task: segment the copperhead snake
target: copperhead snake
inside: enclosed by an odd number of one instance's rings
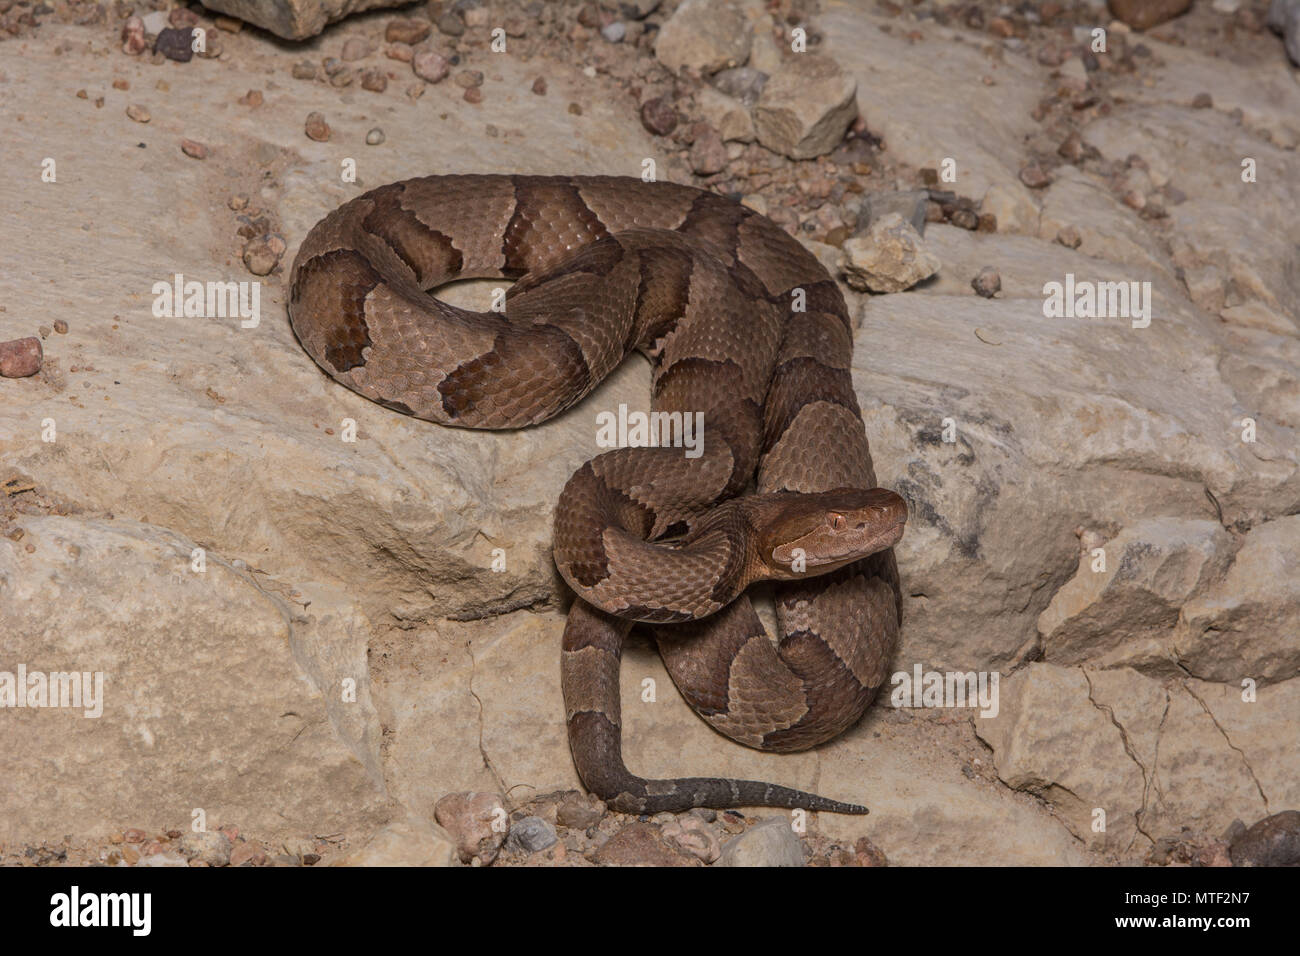
[[[779,753],[807,749],[840,734],[858,720],[883,682],[898,633],[902,598],[893,551],[908,515],[901,497],[877,486],[867,439],[851,380],[852,326],[842,294],[816,258],[770,220],[725,197],[686,186],[612,177],[449,175],[407,180],[370,191],[326,215],[304,239],[291,271],[289,314],[294,333],[311,358],[336,381],[388,408],[439,424],[480,429],[513,429],[544,421],[576,404],[635,349],[651,360],[653,410],[704,414],[703,454],[691,460],[675,447],[618,448],[591,459],[569,478],[556,508],[553,543],[555,565],[576,593],[563,638],[562,681],[572,755],[583,784],[619,812],[650,813],[696,807],[773,806],[863,814],[864,807],[766,783],[715,778],[642,779],[626,769],[621,752],[619,665],[623,643],[635,621],[651,623],[663,661],[684,698],[714,729],[747,746]],[[514,278],[503,312],[476,313],[452,307],[428,293],[448,281],[472,277]],[[780,640],[773,643],[744,592],[751,580],[773,579]]]

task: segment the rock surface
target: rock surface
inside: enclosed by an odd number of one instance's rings
[[[840,266],[849,285],[859,291],[888,292],[901,292],[934,275],[940,268],[940,259],[930,251],[917,231],[897,213],[887,213],[873,219],[865,236],[851,238],[844,242]]]
[[[801,843],[791,828],[790,820],[785,817],[777,817],[763,822],[725,844],[715,865],[722,867],[802,867],[805,862]]]
[[[758,142],[727,141],[720,171],[692,177],[689,138],[708,107],[689,66],[673,76],[647,52],[668,11],[651,12],[614,45],[551,4],[501,56],[488,52],[487,22],[452,11],[414,48],[483,75],[478,106],[453,83],[426,84],[402,59],[362,58],[406,79],[363,90],[339,55],[385,41],[387,16],[344,19],[306,47],[284,50],[255,30],[222,31],[222,55],[183,63],[123,52],[123,24],[79,25],[50,16],[36,34],[4,12],[4,97],[30,105],[7,127],[17,151],[58,160],[58,185],[0,178],[0,202],[27,241],[0,245],[0,341],[41,334],[45,363],[35,376],[0,380],[0,592],[8,666],[105,673],[104,716],[24,709],[4,714],[20,731],[0,754],[0,853],[72,839],[66,854],[129,864],[175,854],[197,808],[260,839],[229,842],[227,860],[284,865],[372,850],[369,860],[442,859],[466,849],[412,827],[451,793],[510,794],[500,809],[557,827],[557,843],[526,855],[524,865],[707,864],[717,839],[739,836],[733,819],[635,821],[590,805],[523,806],[532,796],[576,789],[555,665],[568,597],[548,558],[552,511],[563,481],[592,454],[595,413],[647,401],[646,366],[630,360],[578,408],[539,428],[497,435],[442,429],[396,415],[332,384],[301,353],[284,318],[284,273],[302,236],[327,210],[375,185],[435,171],[641,173],[650,158],[661,176],[747,196],[837,269],[843,251],[878,256],[859,196],[924,192],[925,245],[939,271],[906,293],[847,296],[857,327],[853,370],[881,483],[906,495],[913,515],[899,551],[906,620],[894,669],[1001,673],[999,715],[890,705],[890,684],[859,727],[812,753],[773,756],[738,747],[710,732],[679,698],[651,645],[635,637],[624,656],[625,748],[632,770],[648,775],[726,774],[799,786],[871,806],[869,818],[810,817],[804,846],[841,861],[866,837],[897,864],[1215,862],[1219,849],[1181,839],[1184,826],[1211,834],[1300,807],[1296,749],[1300,665],[1295,658],[1300,334],[1295,203],[1300,95],[1273,37],[1187,34],[1196,11],[1116,48],[1081,78],[1054,31],[1025,24],[1020,48],[938,11],[931,20],[848,4],[825,4],[806,55],[777,51],[754,8],[751,62],[775,80],[801,57],[831,57],[869,96],[823,157],[793,163]],[[259,321],[154,315],[155,282],[249,280],[249,251],[263,253]],[[1066,280],[1150,283],[1151,322],[1045,315],[1045,285]],[[719,92],[746,107],[760,73],[714,74]],[[988,265],[1001,277],[994,300],[972,295],[970,280]],[[501,280],[446,293],[482,309]],[[158,844],[112,844],[110,832],[144,826]],[[644,129],[635,104],[661,103],[662,135]],[[1031,192],[1018,176],[1034,162],[1048,184]],[[328,140],[308,138],[304,118],[327,117]],[[67,335],[39,331],[45,316],[70,319]],[[211,149],[198,163],[177,147],[186,138]],[[1106,573],[1091,571],[1092,546],[1107,549]]]
[[[1109,0],[1109,7],[1113,15],[1122,22],[1138,30],[1145,30],[1185,13],[1191,5],[1192,0]]]
[[[809,159],[829,152],[839,144],[849,126],[857,118],[856,79],[828,57],[802,55],[794,58],[766,82],[752,113],[756,137],[768,149],[794,159]]]
[[[303,40],[320,34],[326,26],[351,14],[371,9],[403,6],[408,0],[269,0],[204,0],[204,6],[263,28],[285,39]]]
[[[1300,811],[1286,811],[1263,819],[1248,829],[1231,845],[1231,856],[1235,866],[1300,866]]]
[[[1295,0],[1272,0],[1268,9],[1267,20],[1268,26],[1275,32],[1283,36],[1287,54],[1293,64],[1300,65],[1300,3]]]
[[[684,0],[660,30],[655,43],[655,56],[670,70],[677,71],[687,68],[704,75],[713,74],[723,69],[743,66],[748,59],[752,40],[751,27],[739,3],[728,0]]]
[[[438,827],[418,818],[393,822],[379,830],[360,848],[336,861],[335,865],[367,867],[444,867],[456,865],[456,848],[450,837]]]

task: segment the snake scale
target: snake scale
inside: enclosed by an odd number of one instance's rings
[[[392,183],[351,200],[322,219],[302,242],[291,272],[289,314],[293,330],[310,357],[335,380],[390,409],[443,425],[507,430],[543,422],[578,402],[634,350],[652,363],[652,410],[704,414],[703,454],[689,459],[680,447],[625,447],[602,453],[577,470],[561,492],[554,523],[554,563],[576,594],[563,637],[562,680],[572,757],[586,787],[621,812],[650,813],[696,807],[775,806],[862,814],[864,808],[777,785],[716,778],[642,779],[626,769],[621,752],[619,665],[624,641],[635,621],[651,623],[663,661],[684,698],[714,729],[747,746],[780,753],[808,749],[837,735],[857,722],[883,682],[898,633],[902,599],[892,546],[901,536],[907,512],[899,496],[878,487],[851,378],[852,326],[841,291],[814,256],[767,218],[723,196],[681,185],[614,177],[443,175]],[[502,311],[470,312],[442,302],[429,292],[445,282],[468,277],[514,278]],[[772,580],[780,640],[771,639],[743,590],[754,580]]]

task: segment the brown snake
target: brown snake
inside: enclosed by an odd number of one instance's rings
[[[854,724],[876,695],[898,637],[901,596],[892,546],[902,534],[907,508],[896,494],[878,488],[851,377],[852,329],[845,302],[834,281],[811,254],[770,220],[724,197],[684,186],[622,178],[456,175],[409,180],[370,191],[329,214],[307,235],[292,266],[290,322],[305,351],[334,379],[384,406],[440,424],[483,429],[517,428],[541,422],[579,402],[634,349],[652,362],[654,411],[704,414],[703,455],[689,459],[680,447],[623,447],[592,458],[568,480],[557,506],[553,541],[556,566],[577,593],[564,634],[562,678],[571,750],[583,783],[617,810],[637,813],[757,805],[862,813],[866,808],[775,785],[715,778],[641,779],[622,760],[618,672],[623,641],[635,621],[652,622],[663,662],[688,703],[719,732],[757,749],[790,752],[823,743]],[[452,279],[512,277],[504,312],[475,313],[446,305],[428,292]],[[742,591],[760,579],[774,580],[780,639],[774,644]]]

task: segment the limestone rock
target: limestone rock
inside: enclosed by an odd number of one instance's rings
[[[1231,855],[1234,866],[1300,866],[1300,811],[1293,810],[1274,814],[1258,822],[1231,844]]]
[[[555,827],[547,821],[537,816],[527,816],[511,824],[507,841],[507,848],[525,853],[534,853],[555,845],[557,838]]]
[[[1081,240],[1078,250],[1087,256],[1143,262],[1161,268],[1170,269],[1168,258],[1153,250],[1148,233],[1137,218],[1133,216],[1104,184],[1071,166],[1062,166],[1055,171],[1053,182],[1044,195],[1036,226],[1029,232],[1049,241],[1054,240],[1061,231],[1070,227],[1076,229]],[[1004,220],[999,216],[999,229]]]
[[[752,113],[757,139],[765,147],[794,159],[808,159],[829,152],[841,142],[847,129],[857,116],[856,79],[828,57],[806,54],[795,57],[767,81]]]
[[[1284,37],[1287,54],[1293,64],[1300,65],[1300,3],[1295,0],[1272,0],[1267,15],[1267,25],[1275,32]]]
[[[896,213],[888,213],[872,222],[865,236],[856,236],[845,241],[842,248],[841,267],[850,286],[860,290],[869,289],[874,292],[900,292],[935,274],[940,269],[940,261],[928,248],[916,230]]]
[[[741,101],[727,95],[712,87],[706,86],[701,88],[696,97],[701,118],[718,132],[724,142],[753,142],[755,138],[754,123],[749,111]]]
[[[731,0],[685,0],[660,29],[655,45],[655,55],[668,70],[677,71],[687,68],[704,75],[713,74],[725,68],[743,66],[749,56],[752,34],[749,22],[739,5]]]
[[[336,866],[382,867],[447,867],[456,865],[456,847],[449,835],[439,827],[419,818],[412,817],[389,824],[375,832],[363,846],[334,862]]]
[[[371,9],[403,6],[407,0],[269,0],[204,0],[204,6],[263,28],[283,38],[293,40],[305,39],[321,33],[327,25],[355,13]]]
[[[1226,574],[1199,589],[1184,605],[1176,639],[1180,654],[1197,677],[1236,684],[1246,677],[1269,681],[1291,678],[1300,671],[1300,586],[1300,515],[1289,515],[1260,524],[1250,531]]]
[[[1154,779],[1158,782],[1158,800],[1153,801],[1148,830],[1158,836],[1177,832],[1182,827],[1222,833],[1234,819],[1258,819],[1269,811],[1256,776],[1251,772],[1254,765],[1231,734],[1225,734],[1224,726],[1205,698],[1206,684],[1190,681],[1170,692],[1168,708],[1163,717],[1157,756],[1153,766]],[[1258,713],[1272,735],[1292,734],[1296,719],[1271,707]],[[1294,767],[1294,757],[1283,758],[1282,765]]]
[[[1297,716],[1300,712],[1300,679],[1293,678],[1284,682],[1255,686],[1244,680],[1228,683],[1189,680],[1186,685],[1209,714],[1226,743],[1239,754],[1253,782],[1270,810],[1286,807],[1300,807],[1300,775],[1294,743]]]
[[[663,836],[668,843],[693,855],[707,865],[714,862],[720,857],[721,847],[717,834],[699,817],[692,815],[684,815],[664,825],[662,829]]]
[[[1109,0],[1109,7],[1114,16],[1126,24],[1138,30],[1145,30],[1185,13],[1191,5],[1191,0]]]
[[[959,159],[957,173],[963,195],[980,199],[995,182],[1025,197],[1030,193],[1017,178],[1024,142],[1039,129],[1031,116],[1039,98],[1037,72],[1020,57],[1008,57],[998,64],[998,85],[986,96],[958,97],[951,94],[988,71],[988,60],[977,44],[944,42],[941,56],[920,56],[898,30],[887,33],[879,27],[887,21],[864,16],[853,4],[827,4],[816,20],[825,37],[824,52],[855,77],[861,92],[857,106],[870,131],[884,140],[893,158],[916,168],[940,168],[945,158]],[[965,144],[955,156],[954,143]],[[796,60],[813,54],[796,54]]]
[[[1084,547],[1075,577],[1057,591],[1038,621],[1046,661],[1061,664],[1076,664],[1106,656],[1109,664],[1164,661],[1168,673],[1178,673],[1178,654],[1169,645],[1183,605],[1220,576],[1231,560],[1235,541],[1217,522],[1203,519],[1152,518],[1132,525],[1098,548]]]
[[[660,828],[650,823],[639,822],[630,824],[611,836],[595,854],[594,859],[598,864],[608,866],[663,866],[682,867],[703,865],[699,859],[680,849],[667,843]]]
[[[1128,848],[1137,835],[1136,816],[1143,806],[1144,779],[1141,767],[1128,755],[1123,734],[1107,714],[1090,700],[1088,680],[1080,669],[1036,663],[1000,683],[1001,703],[996,718],[976,721],[976,732],[992,747],[999,777],[1012,787],[1040,795],[1053,805],[1071,831],[1088,845],[1120,850]],[[1092,827],[1101,810],[1107,829],[1097,833]]]
[[[799,867],[805,864],[802,843],[793,831],[789,817],[777,817],[763,821],[724,844],[715,866],[724,867]]]
[[[31,105],[14,142],[94,175],[34,193],[22,176],[0,179],[0,208],[13,211],[23,243],[0,244],[0,342],[32,334],[33,315],[96,315],[46,343],[41,374],[0,383],[0,459],[10,508],[34,510],[0,519],[6,558],[20,574],[0,579],[0,617],[31,569],[50,562],[41,509],[67,510],[71,524],[144,529],[208,551],[210,602],[185,605],[245,640],[270,672],[226,702],[193,712],[207,725],[226,719],[258,786],[247,790],[223,771],[198,794],[269,847],[279,825],[265,794],[287,794],[289,814],[312,833],[346,832],[351,846],[393,817],[396,803],[427,817],[449,790],[509,791],[578,787],[567,745],[555,655],[567,602],[548,556],[555,496],[594,447],[592,415],[620,404],[644,408],[646,369],[638,361],[619,369],[571,413],[519,433],[475,433],[423,424],[360,399],[323,376],[303,354],[284,318],[285,276],[267,276],[256,329],[149,314],[148,290],[160,277],[237,278],[212,237],[231,236],[228,189],[277,216],[291,255],[311,225],[359,189],[448,169],[533,173],[627,173],[627,156],[658,158],[677,144],[654,139],[617,97],[584,99],[579,122],[567,98],[530,92],[540,74],[518,57],[495,57],[490,133],[482,114],[459,100],[439,102],[438,136],[429,138],[430,91],[417,103],[382,107],[388,143],[422,149],[370,149],[363,184],[341,184],[336,153],[302,135],[302,117],[322,109],[334,126],[331,145],[360,144],[382,104],[348,103],[355,90],[286,79],[301,54],[244,31],[237,70],[169,69],[170,92],[148,90],[152,122],[132,125],[119,109],[68,111],[67,71],[84,65],[84,28],[46,16],[7,92]],[[1033,118],[1045,73],[1028,56],[991,61],[978,43],[949,43],[935,23],[923,44],[865,4],[832,3],[818,17],[819,53],[835,57],[865,92],[858,104],[891,160],[912,168],[938,168],[961,143],[952,190],[997,213],[997,233],[929,223],[925,244],[945,268],[909,294],[863,297],[847,291],[856,329],[853,370],[881,485],[899,489],[913,514],[899,550],[906,619],[895,665],[1022,673],[1043,647],[1038,618],[1079,569],[1078,526],[1114,532],[1157,517],[1219,524],[1243,542],[1300,509],[1300,301],[1293,185],[1300,175],[1300,87],[1272,37],[1273,53],[1245,63],[1144,37],[1150,86],[1120,77],[1123,95],[1106,116],[1078,115],[1081,157],[1095,149],[1117,178],[1141,167],[1168,218],[1144,221],[1111,194],[1101,177],[1063,167],[1036,197],[1016,178],[1039,127]],[[1293,752],[1299,688],[1285,660],[1269,662],[1290,585],[1252,587],[1160,647],[1211,682],[1170,673],[1168,656],[1117,649],[1086,659],[1094,707],[1078,682],[1062,706],[1085,728],[1108,707],[1134,756],[1106,768],[1133,823],[1129,849],[1079,842],[1052,805],[991,776],[964,715],[893,709],[883,698],[847,735],[804,754],[764,754],[735,746],[706,727],[673,691],[652,646],[634,638],[623,658],[628,764],[647,776],[730,775],[796,786],[871,806],[869,819],[821,817],[817,827],[844,846],[868,833],[900,864],[1139,862],[1153,839],[1300,806]],[[152,684],[130,715],[105,713],[111,746],[71,738],[34,741],[63,763],[62,774],[28,783],[23,739],[2,755],[0,819],[39,839],[99,827],[109,813],[134,824],[185,829],[197,764],[158,779],[184,800],[153,801],[156,758],[136,728],[143,724],[168,754],[217,751],[228,764],[226,739],[185,724],[199,677],[167,671],[191,619],[167,634],[149,624],[153,609],[189,600],[154,560],[123,560],[129,581],[108,571],[72,578],[87,613],[62,618],[58,649],[96,666],[67,636],[105,623],[159,646],[132,644],[129,674]],[[1153,321],[1145,330],[1122,319],[1068,319],[1044,315],[1044,283],[1072,274],[1090,280],[1151,283]],[[287,81],[251,118],[233,109],[251,75],[283,75]],[[439,297],[482,310],[500,279],[439,292]],[[101,270],[65,270],[57,284],[31,261],[82,261],[92,241]],[[774,72],[806,55],[755,43],[749,62]],[[572,64],[546,62],[551,90],[593,88]],[[216,149],[197,164],[175,148],[181,137],[210,128]],[[282,743],[280,716],[290,706],[309,728],[277,758],[270,743]],[[123,132],[148,146],[101,163],[96,146]],[[993,301],[970,294],[969,277],[991,265],[1003,289]],[[752,92],[756,75],[713,76],[728,95]],[[198,667],[222,675],[224,662],[201,634]],[[101,756],[122,793],[105,809]],[[388,18],[340,24],[339,42]],[[1239,441],[1242,417],[1257,419],[1258,441]],[[1213,75],[1213,109],[1190,108]],[[1059,747],[1086,749],[1058,719]],[[40,441],[40,422],[54,416],[58,442]],[[1248,184],[1235,172],[1253,157],[1259,176]],[[1078,248],[1055,241],[1064,226],[1075,228]],[[460,13],[447,14],[449,32],[468,32]],[[356,423],[356,443],[341,440],[344,418]],[[1221,594],[1224,577],[1210,577],[1202,595]],[[657,701],[641,700],[641,682],[653,679]]]
[[[1055,807],[1074,833],[1091,846],[1123,851],[1179,834],[1185,828],[1221,833],[1234,818],[1255,819],[1273,802],[1286,806],[1297,799],[1293,755],[1284,752],[1294,735],[1297,680],[1260,689],[1258,697],[1248,701],[1230,686],[1193,680],[1162,683],[1125,668],[1095,671],[1035,662],[1002,682],[1000,712],[995,719],[977,721],[976,731],[994,750],[998,775],[1011,786],[1041,795]],[[1098,819],[1105,819],[1105,832],[1094,829]]]
[[[984,195],[981,205],[981,211],[995,216],[998,224],[998,231],[1004,233],[1018,233],[1032,235],[1038,233],[1040,220],[1040,208],[1027,189],[1018,182],[991,184]]]
[[[33,671],[76,671],[103,675],[102,713],[84,718],[88,705],[58,716],[28,707],[4,712],[14,734],[0,753],[0,773],[9,784],[0,795],[0,815],[9,839],[33,840],[82,830],[95,820],[131,818],[178,822],[179,808],[208,807],[208,837],[223,820],[275,834],[289,827],[351,826],[370,820],[385,800],[352,752],[335,735],[320,687],[305,679],[295,660],[292,609],[284,600],[261,588],[249,572],[208,551],[196,572],[196,542],[137,521],[24,515],[22,542],[0,537],[0,599],[5,609],[5,655]],[[62,768],[57,779],[47,772],[52,761]]]
[[[854,235],[866,234],[873,223],[889,213],[894,213],[910,224],[919,236],[924,234],[926,222],[926,211],[929,198],[929,191],[924,189],[918,190],[894,191],[868,194],[862,201]]]
[[[501,796],[495,793],[476,792],[451,793],[439,800],[434,809],[435,819],[451,836],[455,842],[461,861],[467,863],[477,856],[483,863],[492,863],[507,835],[507,819]]]

